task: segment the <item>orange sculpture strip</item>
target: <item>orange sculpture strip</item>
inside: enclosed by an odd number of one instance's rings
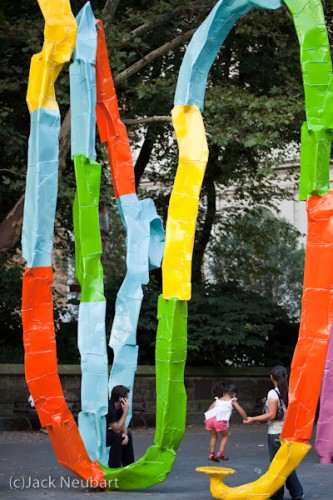
[[[96,115],[98,128],[101,142],[107,144],[115,195],[116,199],[123,195],[136,193],[132,155],[125,125],[121,122],[118,107],[118,103],[108,57],[104,30],[102,22],[98,19],[98,40],[96,60],[96,80],[97,84]]]
[[[59,463],[88,481],[94,480],[94,485],[103,484],[104,476],[98,462],[92,462],[87,453],[73,417],[67,406],[62,389],[57,369],[56,343],[53,316],[52,282],[53,278],[51,267],[37,267],[33,268],[26,268],[23,278],[22,311],[23,331],[23,339],[25,350],[25,366],[26,380],[30,391],[33,395],[36,408],[42,426],[47,428]]]
[[[318,402],[325,364],[330,334],[330,329],[333,322],[333,296],[332,292],[333,274],[333,244],[332,235],[333,213],[333,190],[320,197],[310,197],[307,202],[308,222],[308,233],[307,238],[301,322],[298,341],[295,350],[291,368],[289,404],[281,437],[291,441],[303,442],[310,439]],[[309,388],[311,388],[311,398],[309,394]]]
[[[211,492],[214,497],[226,500],[268,498],[283,484],[286,478],[298,465],[311,447],[308,441],[311,435],[318,402],[330,336],[330,331],[333,321],[333,295],[332,291],[333,275],[333,241],[332,237],[333,217],[333,191],[329,191],[326,195],[309,198],[307,202],[308,224],[304,278],[302,312],[299,336],[293,357],[289,389],[289,403],[281,435],[281,446],[271,463],[269,470],[256,481],[232,488],[223,483],[225,476],[234,473],[232,469],[205,467],[197,468],[198,471],[208,474],[211,479]]]

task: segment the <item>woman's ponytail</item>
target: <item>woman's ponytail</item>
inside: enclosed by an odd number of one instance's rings
[[[279,391],[280,395],[280,397],[283,401],[284,402],[286,407],[288,407],[288,401],[289,403],[288,396],[289,389],[288,382],[287,373],[286,369],[282,366],[281,365],[277,365],[272,369],[271,374],[272,378],[277,382],[277,387]]]

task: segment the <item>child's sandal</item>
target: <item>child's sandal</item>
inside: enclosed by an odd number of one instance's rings
[[[228,457],[223,454],[225,453],[218,452],[216,456],[216,459],[219,461],[226,461],[230,459]]]
[[[210,453],[208,459],[212,461],[217,462],[219,461],[216,455],[214,454],[216,453]]]

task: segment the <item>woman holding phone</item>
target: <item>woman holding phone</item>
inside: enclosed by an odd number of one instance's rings
[[[126,426],[126,420],[129,410],[128,394],[129,394],[130,389],[122,385],[118,385],[113,387],[108,407],[108,413],[106,417],[107,425],[107,446],[111,446],[109,455],[108,468],[118,468],[122,466],[126,466],[134,462],[134,457],[132,437]]]

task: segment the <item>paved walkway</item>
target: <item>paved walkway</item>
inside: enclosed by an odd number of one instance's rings
[[[148,498],[154,499],[205,500],[211,499],[208,476],[196,472],[195,467],[213,464],[207,460],[209,436],[202,426],[194,425],[187,429],[172,470],[164,482],[148,489],[140,491],[104,493],[90,491],[71,473],[62,467],[57,462],[48,436],[38,431],[30,432],[0,432],[0,496],[22,498],[41,498],[64,499],[91,496],[95,499],[106,498],[105,495],[113,495],[114,499],[138,500]],[[225,465],[238,471],[225,482],[230,486],[235,486],[256,480],[268,468],[268,455],[266,441],[266,425],[231,425],[231,435],[227,451],[230,460]],[[320,465],[316,452],[312,449],[298,468],[298,474],[305,492],[305,499],[333,500],[333,465]],[[154,429],[137,428],[133,430],[136,459],[143,455],[147,447],[153,444]],[[285,498],[290,499],[289,493],[285,493]]]

